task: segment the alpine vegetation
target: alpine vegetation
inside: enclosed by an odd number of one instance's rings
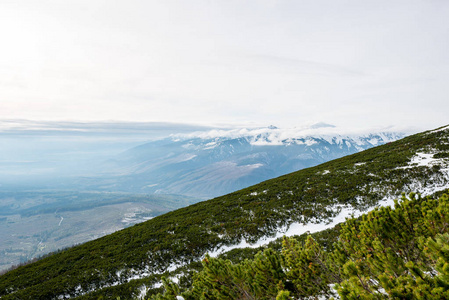
[[[188,299],[285,299],[330,296],[336,290],[343,299],[351,299],[357,295],[371,299],[386,297],[408,298],[431,293],[445,296],[448,284],[446,277],[446,252],[448,204],[447,196],[434,194],[449,190],[449,126],[428,131],[260,183],[233,193],[176,210],[93,241],[68,249],[8,272],[0,277],[0,298],[5,299],[49,299],[148,298],[174,299],[178,296]],[[352,215],[360,217],[333,227],[342,217]],[[296,235],[315,230],[312,236],[277,238],[283,235]],[[415,191],[421,194],[401,197],[402,191]],[[217,257],[207,253],[217,253]]]
[[[282,250],[278,252],[268,248],[256,254],[253,259],[248,259],[236,264],[227,259],[213,258],[207,255],[202,261],[203,269],[194,275],[192,286],[186,291],[182,293],[177,285],[163,277],[165,292],[149,298],[157,300],[170,299],[181,294],[183,299],[314,299],[339,295],[340,299],[447,299],[449,295],[449,197],[445,193],[436,200],[411,193],[408,198],[403,195],[400,201],[395,201],[394,207],[381,207],[363,215],[359,219],[351,218],[342,224],[338,240],[334,243],[332,251],[324,248],[310,235],[302,242],[294,238],[284,238],[282,242]]]

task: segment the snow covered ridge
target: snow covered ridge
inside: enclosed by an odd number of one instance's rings
[[[272,126],[261,128],[245,128],[226,130],[220,130],[200,131],[187,134],[182,134],[172,135],[171,138],[176,141],[193,139],[197,138],[205,140],[224,140],[245,138],[253,145],[258,146],[296,144],[305,144],[308,146],[315,144],[317,140],[324,140],[332,144],[341,144],[347,141],[353,142],[357,145],[365,145],[367,142],[374,146],[394,141],[405,137],[407,133],[398,132],[385,129],[385,130],[374,129],[369,131],[367,130],[347,130],[328,125],[330,126],[284,128],[283,129]],[[212,149],[215,142],[210,142],[206,145]]]
[[[444,126],[440,128],[430,131],[428,134],[439,132],[449,130],[449,125],[445,126]]]

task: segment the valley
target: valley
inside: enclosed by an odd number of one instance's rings
[[[1,191],[0,196],[0,241],[0,270],[44,256],[49,253],[89,241],[144,221],[177,208],[186,206],[199,200],[187,197],[170,195],[133,195],[122,193],[81,192],[67,191],[45,191],[9,192]]]

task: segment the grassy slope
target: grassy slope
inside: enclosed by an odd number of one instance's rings
[[[237,243],[243,238],[252,243],[264,236],[273,236],[279,227],[295,222],[324,222],[338,214],[338,206],[350,205],[358,209],[371,207],[384,197],[399,195],[401,191],[406,191],[437,182],[443,185],[448,181],[440,166],[429,167],[418,166],[402,169],[397,167],[406,166],[417,152],[431,152],[442,158],[442,163],[447,165],[449,146],[449,130],[443,130],[415,135],[393,143],[374,148],[320,165],[267,181],[240,191],[174,211],[110,235],[67,250],[37,262],[12,271],[0,277],[0,296],[4,299],[49,299],[58,295],[77,296],[82,291],[87,291],[126,281],[126,277],[141,272],[156,274],[141,280],[135,280],[125,285],[114,286],[102,291],[105,296],[129,295],[131,290],[143,284],[149,286],[159,280],[159,274],[165,272],[172,264],[183,264],[198,261],[205,253],[221,246]],[[96,299],[95,293],[82,297]]]

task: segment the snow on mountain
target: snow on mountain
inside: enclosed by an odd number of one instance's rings
[[[327,124],[319,124],[311,127],[281,129],[274,126],[262,128],[243,128],[227,130],[213,130],[174,135],[136,147],[106,162],[99,169],[101,174],[94,180],[88,180],[89,188],[102,189],[113,189],[121,191],[144,193],[169,193],[189,195],[206,198],[222,195],[266,180],[354,153],[402,138],[406,134],[393,132],[367,133],[357,133],[341,134],[337,128]]]
[[[245,138],[253,145],[257,145],[261,146],[268,145],[283,145],[295,143],[300,144],[305,140],[318,139],[323,139],[331,143],[341,144],[345,140],[350,140],[356,142],[361,145],[368,143],[375,146],[384,143],[390,142],[406,136],[404,133],[391,132],[387,131],[371,132],[351,130],[349,133],[342,133],[342,130],[332,125],[321,123],[306,127],[281,129],[275,126],[271,125],[267,127],[259,128],[245,128],[226,130],[215,130],[195,132],[188,134],[181,134],[171,135],[173,141],[187,140],[188,141],[197,138],[204,140],[224,140]]]
[[[394,141],[402,138],[407,134],[401,133],[384,131],[380,132],[353,131],[346,134],[341,133],[341,129],[329,124],[320,123],[307,127],[281,129],[271,125],[270,127],[247,129],[249,128],[226,130],[214,130],[199,132],[195,132],[188,134],[180,134],[171,136],[172,141],[185,141],[186,143],[183,147],[188,148],[192,148],[195,140],[201,142],[196,144],[196,150],[207,150],[222,146],[224,141],[235,140],[246,143],[248,143],[252,146],[285,146],[304,145],[310,147],[314,145],[320,144],[325,151],[330,151],[324,142],[333,146],[337,146],[341,149],[346,148],[348,149],[355,148],[355,150],[350,150],[349,154]]]

